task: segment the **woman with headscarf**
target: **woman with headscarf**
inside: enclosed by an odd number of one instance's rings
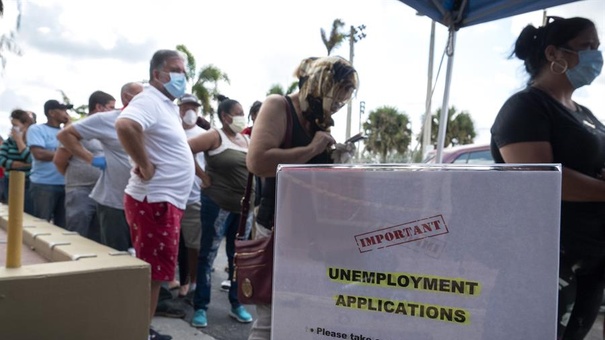
[[[249,171],[265,179],[260,205],[256,219],[256,239],[269,236],[274,226],[275,208],[275,177],[278,164],[325,164],[332,163],[329,147],[336,143],[330,132],[330,127],[335,124],[331,116],[343,107],[351,98],[358,85],[358,74],[349,62],[339,57],[305,58],[296,70],[295,75],[299,80],[299,91],[288,96],[272,95],[266,98],[261,107],[255,125],[246,161]],[[249,340],[271,339],[271,305],[256,305],[257,319],[251,329]]]

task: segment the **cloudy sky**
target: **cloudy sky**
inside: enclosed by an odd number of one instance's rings
[[[301,59],[310,56],[321,56],[327,53],[320,37],[320,27],[329,31],[333,19],[340,18],[349,26],[365,25],[366,38],[356,43],[354,63],[360,77],[360,88],[353,102],[353,133],[358,132],[360,100],[366,103],[366,117],[371,110],[384,105],[394,106],[410,116],[414,132],[419,132],[426,97],[430,22],[428,18],[417,15],[413,9],[396,0],[309,0],[300,2],[271,0],[227,0],[205,1],[183,0],[160,1],[112,0],[100,1],[23,0],[21,29],[18,34],[18,43],[23,52],[22,56],[9,55],[5,71],[0,78],[0,134],[5,138],[9,130],[8,111],[18,107],[37,112],[43,121],[43,103],[49,99],[62,99],[59,90],[63,90],[76,106],[86,104],[89,94],[100,89],[119,99],[119,89],[124,82],[148,79],[148,62],[154,51],[184,44],[195,54],[198,66],[213,64],[228,74],[231,84],[219,84],[220,92],[241,102],[246,111],[255,100],[262,100],[273,83],[286,86],[294,80],[292,74]],[[489,129],[502,103],[513,93],[523,88],[527,79],[520,60],[508,59],[513,42],[526,24],[540,25],[544,14],[540,11],[461,29],[458,33],[449,104],[471,114],[478,132],[477,143],[489,142]],[[586,0],[548,9],[548,15],[588,17],[596,23],[601,39],[605,39],[605,0]],[[605,78],[602,74],[592,85],[576,91],[575,100],[589,107],[601,120],[605,122]],[[17,9],[17,0],[5,0],[5,15],[0,20],[0,33],[14,28]],[[435,50],[435,78],[445,47],[448,29],[437,24]],[[436,81],[432,105],[433,111],[442,106],[446,60]],[[335,115],[336,125],[333,132],[338,142],[345,139],[346,108]],[[332,53],[349,58],[349,47],[346,43]]]

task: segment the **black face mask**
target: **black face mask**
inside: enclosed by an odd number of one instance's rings
[[[309,106],[306,111],[303,112],[303,117],[311,123],[311,128],[314,132],[327,130],[330,126],[325,126],[324,122],[325,118],[323,108],[323,99],[312,96],[307,96],[307,103],[309,103]]]

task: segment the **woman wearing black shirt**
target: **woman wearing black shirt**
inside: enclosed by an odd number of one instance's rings
[[[517,40],[513,54],[523,61],[530,78],[528,87],[509,98],[502,107],[492,127],[491,149],[495,160],[501,163],[562,163],[561,236],[559,278],[558,339],[583,339],[590,330],[596,318],[605,285],[605,182],[603,177],[605,162],[605,126],[585,107],[574,102],[571,95],[577,88],[590,84],[600,73],[603,62],[601,51],[597,50],[600,43],[594,23],[584,18],[556,19],[537,29],[531,25],[524,28]]]
[[[331,116],[344,106],[351,98],[358,85],[357,71],[345,60],[338,57],[324,57],[322,58],[308,58],[302,61],[294,74],[299,80],[299,91],[288,96],[270,95],[263,103],[254,126],[254,130],[246,160],[248,169],[257,176],[265,178],[260,204],[256,218],[256,238],[261,238],[269,235],[274,226],[275,208],[275,177],[278,164],[320,164],[333,163],[327,148],[335,142],[329,131],[334,122]],[[256,305],[257,319],[250,330],[249,340],[269,340],[271,336],[271,305]]]

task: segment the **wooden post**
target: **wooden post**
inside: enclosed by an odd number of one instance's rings
[[[9,207],[9,211],[7,237],[7,247],[6,268],[17,268],[21,267],[22,234],[23,226],[24,193],[25,181],[25,173],[21,171],[10,171],[9,180],[9,197],[8,201]]]

